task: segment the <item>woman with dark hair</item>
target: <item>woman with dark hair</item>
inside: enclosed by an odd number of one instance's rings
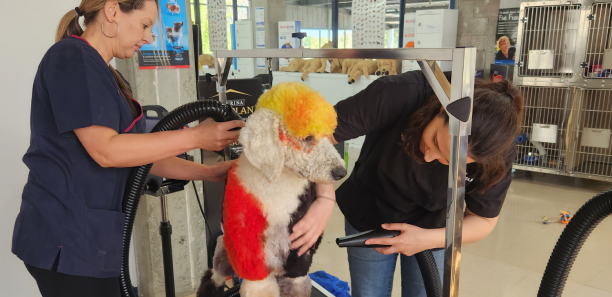
[[[344,141],[365,135],[365,141],[351,175],[336,192],[337,202],[346,219],[345,224],[346,235],[381,228],[402,231],[396,238],[368,240],[367,244],[383,244],[391,247],[371,249],[347,248],[353,296],[390,296],[397,257],[401,257],[402,297],[425,296],[424,284],[414,254],[432,248],[440,274],[443,270],[448,177],[448,163],[450,151],[449,118],[421,71],[414,71],[399,75],[380,78],[358,94],[340,102],[335,107],[338,114],[338,126],[334,134],[335,140]],[[494,228],[511,181],[511,167],[516,154],[513,144],[518,131],[522,112],[522,94],[507,81],[495,83],[482,81],[476,83],[473,98],[472,129],[468,141],[467,175],[465,200],[466,206],[463,224],[463,245],[483,240]],[[305,216],[295,227],[292,236],[292,248],[300,248],[300,253],[304,252],[322,232],[331,216],[333,205],[328,199],[318,199]]]

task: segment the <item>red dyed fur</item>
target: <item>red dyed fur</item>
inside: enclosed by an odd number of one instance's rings
[[[265,238],[263,232],[267,226],[266,219],[263,213],[261,203],[251,193],[247,192],[237,177],[235,172],[238,165],[237,164],[229,171],[223,207],[224,227],[224,242],[229,258],[230,262],[236,273],[245,279],[252,280],[264,280],[268,275],[268,271],[265,260],[264,249]],[[231,213],[227,211],[231,209]]]

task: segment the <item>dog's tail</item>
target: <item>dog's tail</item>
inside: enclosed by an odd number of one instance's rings
[[[201,284],[197,292],[197,297],[223,297],[224,291],[224,287],[226,278],[233,275],[234,271],[230,263],[223,241],[223,236],[219,236],[213,260],[213,268],[207,270],[201,280]]]

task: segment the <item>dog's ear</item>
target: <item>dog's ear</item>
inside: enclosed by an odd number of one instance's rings
[[[264,174],[268,180],[272,182],[278,178],[283,171],[284,163],[284,152],[279,137],[280,121],[270,110],[264,109],[259,109],[248,117],[246,125],[241,131],[239,140],[243,147],[243,152],[250,162]]]

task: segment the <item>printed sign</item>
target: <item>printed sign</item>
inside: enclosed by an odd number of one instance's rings
[[[509,9],[500,9],[498,17],[495,48],[495,64],[502,65],[514,65],[516,48],[515,47],[517,42],[519,18],[520,8],[511,8]]]
[[[144,44],[138,56],[140,69],[189,68],[189,57],[188,28],[189,24],[187,20],[185,2],[176,0],[159,0],[161,18],[156,21],[152,28],[152,37],[151,44]]]

